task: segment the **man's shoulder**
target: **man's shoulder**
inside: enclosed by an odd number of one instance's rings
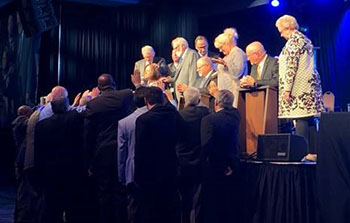
[[[193,50],[195,49],[188,48],[188,50],[187,54],[191,56],[192,57],[199,57],[197,51]]]
[[[137,61],[136,60],[135,64],[140,64],[144,62],[145,60],[146,59],[141,59]]]
[[[154,58],[153,62],[156,63],[161,62],[159,61],[165,62],[165,58],[161,57],[154,57]]]

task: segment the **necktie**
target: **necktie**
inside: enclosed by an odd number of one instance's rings
[[[259,65],[257,67],[257,80],[261,80],[261,75],[262,67],[263,66]]]

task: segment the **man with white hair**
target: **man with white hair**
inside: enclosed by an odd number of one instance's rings
[[[238,166],[239,162],[238,153],[238,137],[239,125],[241,117],[238,110],[232,106],[234,99],[233,94],[228,90],[220,90],[215,94],[216,113],[206,116],[201,123],[201,139],[202,151],[201,149],[202,175],[203,179],[202,184],[202,201],[204,218],[204,222],[216,223],[231,222],[235,222],[236,213],[238,208],[237,195],[238,190],[237,185],[237,175],[239,171]]]
[[[184,92],[185,108],[179,112],[184,121],[184,128],[181,130],[183,134],[176,147],[180,166],[179,173],[179,191],[182,198],[181,200],[182,222],[187,223],[191,222],[190,219],[191,211],[194,211],[195,222],[199,222],[200,204],[199,200],[200,192],[200,160],[201,140],[200,135],[202,118],[209,114],[208,108],[199,105],[200,97],[200,93],[198,89],[193,87],[188,87]]]
[[[149,64],[155,63],[158,64],[160,70],[159,70],[162,75],[166,76],[167,71],[167,67],[165,59],[161,57],[155,57],[155,52],[152,46],[146,45],[141,48],[141,51],[143,58],[135,63],[134,72],[139,72],[140,74],[141,80],[143,83],[144,79],[144,73],[145,67]]]
[[[184,91],[186,86],[195,86],[196,81],[198,77],[197,72],[196,66],[196,62],[199,57],[195,50],[189,48],[187,40],[182,37],[176,37],[172,42],[172,46],[175,53],[180,59],[179,61],[179,65],[175,73],[173,80],[175,84],[176,92],[176,96],[179,102],[181,94],[179,93]]]

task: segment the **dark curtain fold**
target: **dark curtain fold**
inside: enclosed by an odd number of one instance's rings
[[[348,86],[350,81],[350,31],[349,33],[350,25],[350,8],[339,9],[338,13],[328,17],[324,17],[316,22],[315,26],[319,26],[319,29],[315,30],[315,43],[320,46],[319,55],[319,69],[321,76],[324,91],[332,91],[336,97],[336,105],[341,106],[341,108],[346,109],[346,104],[350,102],[350,94],[348,90]]]
[[[315,165],[271,164],[249,163],[244,165],[244,188],[245,192],[244,207],[244,218],[246,223],[261,223],[265,222],[272,223],[310,223],[319,222],[316,201],[317,198],[315,189],[316,183]]]
[[[150,45],[154,47],[157,56],[165,57],[168,61],[171,56],[171,40],[178,36],[182,36],[191,41],[194,37],[197,31],[197,19],[190,10],[177,7],[171,8],[167,7],[165,3],[155,6],[146,5],[113,7],[79,4],[66,3],[61,5],[61,21],[62,33],[60,53],[61,57],[61,75],[59,78],[59,84],[66,87],[70,93],[71,99],[79,92],[96,86],[97,78],[101,73],[109,73],[116,78],[117,88],[133,87],[130,81],[130,75],[133,71],[134,63],[141,58],[141,47],[145,45]],[[41,76],[46,75],[58,78],[57,62],[50,62],[57,59],[56,55],[58,52],[58,33],[56,29],[55,35],[45,36],[42,41],[47,45],[46,52],[41,52],[45,55],[41,61]],[[50,91],[43,84],[39,92]],[[51,87],[58,82],[46,79]],[[49,66],[47,65],[50,60]]]
[[[320,136],[321,141],[318,153],[317,178],[317,191],[319,196],[320,206],[320,210],[322,214],[322,223],[334,222],[341,223],[349,222],[350,216],[350,147],[349,143],[350,133],[349,127],[350,123],[350,113],[346,112],[342,113],[323,113],[321,117]]]

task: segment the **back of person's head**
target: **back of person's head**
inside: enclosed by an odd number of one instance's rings
[[[148,90],[147,87],[140,86],[142,87],[137,88],[134,93],[133,99],[135,104],[138,108],[144,107],[146,105],[145,100],[145,92]]]
[[[51,99],[51,101],[58,100],[63,98],[67,98],[68,96],[68,92],[64,87],[60,86],[55,86],[52,90],[50,95]]]
[[[23,105],[19,107],[17,111],[17,115],[20,116],[27,116],[29,118],[33,111],[32,108],[26,105]]]
[[[54,100],[51,102],[52,110],[54,114],[61,114],[67,112],[69,108],[69,100],[66,96],[65,98],[57,99],[59,100]]]
[[[101,92],[102,91],[109,89],[115,89],[115,82],[113,78],[110,74],[103,74],[98,77],[98,88]]]
[[[232,108],[233,103],[234,99],[234,95],[228,90],[219,90],[216,94],[215,96],[216,104],[220,107],[225,109]]]
[[[189,87],[184,91],[184,95],[185,107],[193,105],[194,106],[198,105],[200,100],[200,93],[198,89],[193,87]]]
[[[146,103],[150,104],[151,105],[159,104],[163,104],[164,98],[163,92],[160,88],[156,87],[148,87],[146,91],[145,92],[145,97]]]

